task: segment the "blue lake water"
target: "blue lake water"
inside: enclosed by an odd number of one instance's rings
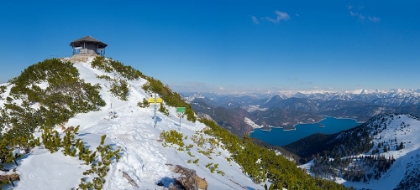
[[[324,117],[326,118],[317,123],[313,124],[299,124],[295,126],[296,130],[284,131],[283,128],[271,128],[271,131],[266,131],[259,129],[255,129],[250,135],[250,137],[259,139],[269,144],[273,145],[282,146],[286,145],[313,134],[318,133],[327,134],[331,134],[335,133],[355,127],[361,124],[355,120],[351,119],[344,118]]]

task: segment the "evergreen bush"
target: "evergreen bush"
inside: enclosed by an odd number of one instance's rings
[[[172,130],[168,131],[162,131],[160,135],[160,138],[164,140],[166,143],[175,144],[179,146],[179,147],[183,147],[185,145],[183,141],[183,135],[175,130]]]

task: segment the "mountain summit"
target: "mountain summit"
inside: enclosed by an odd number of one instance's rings
[[[135,76],[139,74],[127,67],[121,67],[124,71],[118,73],[117,62],[104,59],[89,57],[86,62],[64,63],[58,60],[47,60],[50,64],[40,63],[26,70],[35,71],[37,67],[63,65],[55,70],[48,69],[44,78],[40,72],[39,79],[32,79],[30,84],[25,84],[27,88],[15,90],[20,80],[26,77],[38,77],[37,72],[30,76],[14,78],[11,83],[2,85],[5,90],[0,101],[1,107],[4,112],[12,113],[10,106],[14,105],[22,107],[26,106],[33,111],[46,108],[47,112],[56,108],[63,112],[66,108],[70,111],[80,109],[80,113],[76,113],[65,122],[51,121],[51,130],[63,138],[78,125],[78,131],[73,138],[80,139],[89,150],[95,160],[89,164],[74,157],[64,155],[61,148],[52,153],[43,145],[37,146],[25,155],[21,158],[16,160],[17,166],[5,165],[5,170],[16,168],[16,172],[21,177],[15,189],[68,189],[78,187],[78,184],[86,184],[90,181],[96,185],[96,180],[102,179],[103,183],[100,187],[104,189],[135,189],[139,187],[143,189],[156,189],[158,185],[169,187],[170,183],[175,183],[174,176],[180,176],[172,169],[178,165],[192,169],[214,189],[232,189],[246,187],[257,189],[262,187],[252,182],[241,170],[238,165],[225,159],[231,154],[218,146],[209,151],[208,142],[210,136],[203,134],[204,124],[196,122],[188,121],[186,117],[180,119],[174,109],[166,104],[156,105],[160,109],[167,109],[162,112],[157,112],[157,124],[154,128],[154,105],[140,107],[137,105],[152,96],[152,92],[143,89],[150,82],[140,77],[128,77],[128,75]],[[119,150],[117,157],[111,159],[105,176],[97,173],[92,165],[104,165],[105,158],[101,157],[97,148],[101,145],[109,145],[111,151]],[[24,96],[14,92],[24,90],[55,95],[55,99],[48,96],[38,98],[44,98],[52,102],[52,107],[42,101],[38,102],[36,95]],[[165,130],[181,135],[184,146],[169,143],[162,134]],[[90,87],[80,88],[70,85],[71,80],[78,81]],[[70,103],[61,100],[61,94],[68,95],[75,100]],[[34,134],[35,138],[42,136],[44,129],[35,129]],[[203,139],[203,145],[199,146],[193,141],[194,137]],[[68,68],[71,76],[61,75],[62,68]],[[6,122],[4,131],[12,130],[12,124]],[[99,93],[89,103],[88,95]],[[73,106],[78,101],[86,107]],[[103,101],[93,100],[100,97]],[[207,156],[199,152],[205,151]],[[76,96],[82,97],[77,101]],[[79,94],[78,90],[85,91]],[[185,151],[176,151],[183,148]],[[53,76],[56,70],[57,76]],[[58,77],[61,81],[55,81]]]
[[[159,81],[117,61],[99,56],[84,56],[76,55],[71,58],[61,59],[49,59],[31,66],[24,70],[21,75],[0,86],[0,180],[6,189],[97,189],[266,189],[291,188],[303,187],[309,189],[343,189],[344,187],[328,181],[311,178],[291,162],[273,151],[255,145],[248,137],[238,138],[209,120],[196,117],[190,106],[181,97]],[[159,104],[152,104],[147,100],[158,95],[163,101]],[[185,107],[185,113],[176,112],[176,107]]]

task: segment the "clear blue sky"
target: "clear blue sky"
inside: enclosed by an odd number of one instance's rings
[[[395,88],[418,89],[420,80],[420,0],[403,1],[359,1],[349,0],[313,1],[309,0],[281,1],[127,1],[50,1],[42,0],[12,1],[0,0],[0,82],[4,83],[9,79],[19,75],[22,70],[30,65],[51,57],[71,57],[70,41],[89,35],[108,44],[106,55],[138,69],[148,76],[153,76],[178,91],[212,91],[221,90],[228,91],[285,90],[289,89],[300,90],[325,89],[339,90],[368,89],[391,89]]]

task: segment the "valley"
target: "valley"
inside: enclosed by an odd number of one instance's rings
[[[281,95],[257,95],[249,96],[227,95],[219,96],[212,94],[210,99],[204,96],[197,96],[197,98],[187,97],[193,107],[199,114],[213,119],[221,126],[239,135],[248,135],[257,143],[269,148],[278,150],[285,156],[301,164],[299,167],[305,169],[311,176],[324,178],[356,189],[412,189],[418,185],[420,165],[420,143],[415,136],[420,134],[418,130],[420,126],[418,101],[419,93],[415,90],[392,90],[384,92],[373,91],[369,93],[357,94],[347,93],[345,97],[329,94],[307,94]],[[246,122],[242,122],[238,118],[231,120],[227,117],[219,117],[220,115],[238,113],[239,111]],[[327,113],[331,116],[340,117],[343,123],[335,123],[330,126],[329,122],[340,119],[329,117],[323,120],[315,120]],[[336,125],[334,130],[325,129]],[[311,121],[307,124],[300,124],[305,122]]]
[[[305,123],[312,124],[324,119],[325,116],[353,119],[362,123],[379,114],[388,113],[405,113],[415,115],[420,115],[420,90],[405,90],[398,89],[384,91],[374,90],[370,91],[366,90],[330,92],[321,92],[317,91],[311,92],[279,92],[276,94],[261,94],[257,93],[243,94],[221,94],[201,92],[180,93],[186,100],[191,103],[192,108],[201,116],[208,116],[215,120],[219,125],[228,129],[238,135],[243,135],[252,131],[254,129],[243,121],[245,117],[248,118],[257,125],[267,129],[271,126],[287,129],[292,129],[295,125]],[[225,115],[231,115],[234,117],[228,117]]]

